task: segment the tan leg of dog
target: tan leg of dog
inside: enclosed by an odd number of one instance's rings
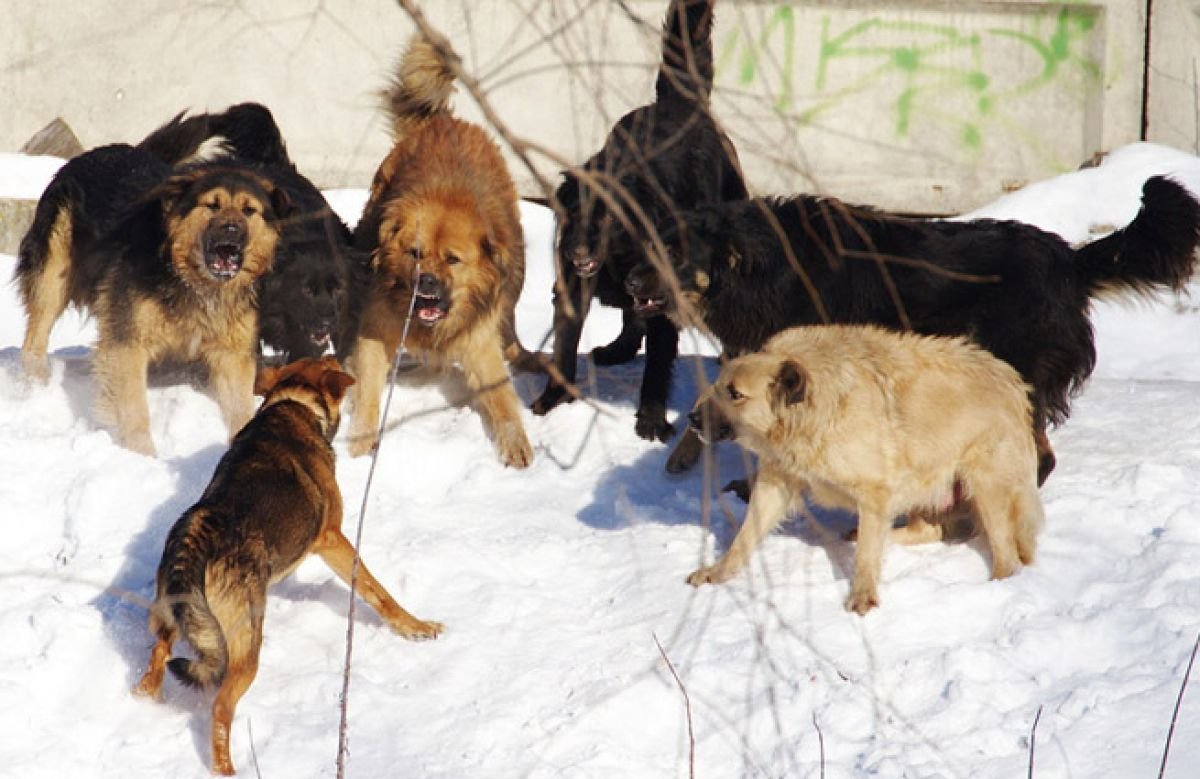
[[[94,364],[98,385],[96,416],[101,422],[115,426],[117,444],[139,453],[154,456],[155,450],[151,436],[147,392],[148,354],[137,346],[121,344],[114,345],[101,342],[97,349]]]
[[[162,698],[161,691],[167,662],[170,658],[174,639],[174,631],[160,627],[154,631],[157,636],[157,641],[152,649],[150,658],[146,672],[133,689],[133,694],[152,698],[160,702]]]
[[[987,538],[992,557],[992,577],[996,579],[1006,578],[1014,573],[1020,565],[1016,542],[1014,522],[1018,519],[1016,512],[1017,506],[1013,495],[1010,490],[991,484],[974,483],[972,487],[973,500],[982,526]]]
[[[697,586],[708,583],[714,584],[724,582],[741,570],[762,539],[783,521],[791,500],[791,492],[784,482],[765,468],[759,472],[745,518],[729,549],[715,564],[698,569],[687,577],[687,583]]]
[[[248,591],[249,601],[235,604],[231,601],[210,601],[219,620],[227,642],[228,664],[212,706],[211,754],[213,771],[227,777],[236,773],[230,754],[230,740],[231,726],[238,702],[256,677],[262,641],[262,629],[266,596],[265,591]],[[233,609],[226,613],[225,608]]]
[[[348,450],[352,457],[369,453],[376,443],[379,423],[380,399],[385,388],[388,374],[388,354],[394,354],[394,349],[390,349],[380,340],[365,337],[358,339],[347,367],[356,380],[349,393],[349,408],[351,416]]]
[[[247,423],[254,413],[254,399],[253,390],[256,366],[253,354],[229,350],[216,350],[205,356],[210,369],[210,381],[230,437],[231,438]]]
[[[1010,509],[1013,513],[1014,533],[1018,557],[1023,565],[1030,565],[1034,561],[1037,537],[1044,520],[1044,509],[1036,487],[1030,484],[1023,489],[1019,489]]]
[[[68,281],[71,261],[72,229],[69,207],[62,207],[57,214],[49,236],[44,267],[28,285],[23,287],[27,320],[22,350],[22,365],[27,377],[44,384],[49,379],[49,367],[47,355],[49,337],[54,324],[64,311],[68,303]]]
[[[416,640],[436,638],[445,628],[438,622],[420,620],[402,608],[374,576],[360,558],[357,575],[357,592],[389,625],[393,631],[406,638]],[[321,557],[336,575],[349,586],[354,574],[353,570],[355,551],[348,540],[336,527],[324,530],[312,550]]]
[[[869,501],[860,499],[858,510],[858,532],[855,553],[855,569],[850,591],[845,602],[845,609],[862,615],[879,605],[878,584],[881,574],[883,552],[892,528],[891,518],[887,514],[884,500]]]
[[[526,435],[520,415],[520,403],[506,368],[500,347],[477,349],[475,359],[463,365],[468,384],[475,396],[475,403],[494,440],[498,452],[505,465],[516,468],[527,468],[533,460],[533,451]]]

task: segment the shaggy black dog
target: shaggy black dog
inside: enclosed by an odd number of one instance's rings
[[[294,210],[283,223],[273,269],[258,282],[259,334],[261,342],[278,353],[283,363],[322,356],[331,346],[340,353],[349,348],[355,328],[357,291],[364,276],[364,262],[352,247],[351,233],[314,184],[299,172],[289,156],[277,124],[268,108],[256,103],[244,103],[230,107],[225,113],[204,115],[210,136],[222,138],[221,147],[229,157],[256,170],[285,192]]]
[[[1059,237],[1013,220],[936,221],[901,218],[816,197],[750,200],[700,208],[663,232],[662,238],[687,305],[670,299],[653,262],[645,262],[629,274],[626,285],[642,311],[667,314],[680,322],[691,308],[731,355],[759,349],[770,336],[788,327],[816,323],[872,324],[936,335],[966,335],[1018,370],[1030,387],[1039,452],[1039,484],[1052,470],[1055,461],[1044,432],[1048,424],[1060,424],[1069,414],[1069,399],[1092,373],[1096,357],[1088,311],[1092,298],[1109,293],[1150,293],[1183,287],[1193,270],[1200,225],[1200,205],[1181,185],[1157,176],[1144,184],[1140,214],[1123,229],[1075,251]],[[693,464],[700,448],[693,437],[674,451],[667,468],[680,471]]]
[[[634,302],[624,289],[625,274],[643,258],[643,244],[649,234],[671,220],[675,214],[718,201],[747,197],[733,146],[712,120],[707,103],[713,80],[712,42],[713,0],[672,0],[663,29],[663,60],[658,73],[655,102],[626,114],[614,125],[603,147],[577,172],[566,172],[556,195],[560,227],[557,251],[562,287],[554,290],[554,361],[557,371],[531,409],[541,415],[572,396],[558,378],[573,384],[576,374],[576,349],[592,297],[623,312],[623,329],[615,341],[592,352],[595,365],[613,365],[633,360],[645,338],[646,362],[636,419],[636,431],[643,439],[668,441],[674,430],[665,417],[673,362],[677,354],[678,330],[665,316],[639,318],[633,310]]]

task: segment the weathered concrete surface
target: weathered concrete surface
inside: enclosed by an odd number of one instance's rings
[[[1073,168],[1093,154],[1140,138],[1146,0],[1092,0],[1086,3],[1041,4],[1027,0],[897,0],[851,4],[814,0],[722,0],[717,4],[715,109],[740,151],[749,183],[756,192],[815,191],[908,211],[946,213],[976,206],[1015,186]],[[96,0],[86,3],[10,0],[0,35],[0,87],[8,110],[0,113],[0,150],[15,150],[48,120],[61,115],[86,146],[138,138],[182,108],[217,109],[247,99],[271,106],[302,169],[324,187],[365,186],[389,144],[376,98],[413,27],[395,0],[178,3],[174,0]],[[509,131],[532,144],[533,172],[511,154],[513,173],[525,195],[542,195],[534,171],[553,185],[563,164],[580,162],[598,148],[614,119],[651,96],[665,0],[572,0],[533,4],[504,0],[427,0],[421,6],[457,47]],[[1156,24],[1182,31],[1195,17],[1189,0],[1155,0]],[[1192,122],[1194,101],[1161,100],[1151,127],[1182,127]],[[1191,80],[1191,59],[1180,54],[1163,62],[1171,77]],[[478,120],[482,114],[461,88],[454,102],[461,115]],[[1155,138],[1190,150],[1195,138],[1176,133]]]

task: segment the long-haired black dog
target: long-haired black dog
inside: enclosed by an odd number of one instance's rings
[[[282,223],[273,270],[258,281],[259,337],[262,343],[279,353],[282,362],[319,357],[332,346],[339,354],[349,348],[356,328],[357,302],[365,265],[353,248],[351,234],[344,222],[338,217],[318,188],[296,168],[288,153],[280,131],[271,112],[262,104],[248,102],[232,106],[223,113],[204,115],[210,136],[222,138],[221,149],[230,157],[266,176],[285,192],[295,210]]]
[[[903,218],[816,197],[757,199],[696,209],[661,235],[669,256],[663,262],[646,261],[628,275],[627,290],[646,312],[665,313],[680,322],[691,308],[731,355],[759,349],[769,337],[791,326],[821,323],[872,324],[936,335],[966,335],[1018,370],[1031,389],[1041,484],[1056,462],[1045,434],[1047,424],[1061,424],[1069,414],[1069,400],[1091,374],[1097,360],[1088,312],[1092,298],[1108,294],[1146,294],[1182,288],[1193,271],[1200,226],[1200,206],[1186,189],[1165,177],[1154,177],[1144,183],[1141,210],[1127,227],[1075,250],[1057,236],[1014,220],[937,221]],[[691,466],[701,450],[691,435],[673,452],[667,468],[677,471]],[[685,304],[672,299],[657,270],[669,264],[677,277]]]
[[[645,338],[646,361],[636,419],[636,432],[645,439],[667,441],[674,433],[665,416],[672,369],[677,352],[678,330],[665,316],[639,317],[624,287],[625,274],[641,260],[644,238],[682,211],[718,201],[747,197],[733,146],[712,120],[707,102],[713,82],[712,29],[714,0],[672,0],[663,28],[663,59],[657,76],[655,102],[629,112],[615,124],[601,149],[577,172],[567,171],[555,195],[560,226],[557,248],[561,285],[554,292],[554,370],[542,395],[531,405],[534,414],[544,414],[571,396],[561,380],[573,384],[576,374],[576,350],[592,296],[607,305],[622,309],[623,330],[613,342],[591,352],[596,365],[613,365],[633,360]]]

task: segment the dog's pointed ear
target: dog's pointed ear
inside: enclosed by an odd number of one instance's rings
[[[337,404],[341,401],[347,389],[356,382],[355,378],[349,374],[337,369],[329,369],[321,376],[321,387]]]
[[[253,389],[254,395],[265,396],[277,385],[280,378],[281,369],[277,367],[268,366],[261,369],[256,376]]]
[[[195,182],[192,177],[185,175],[173,175],[146,193],[144,197],[145,202],[157,202],[164,215],[172,213],[177,207],[185,192]]]
[[[277,220],[283,219],[291,215],[295,209],[292,203],[291,199],[283,188],[276,185],[271,185],[269,192],[270,202],[272,210]]]
[[[791,359],[786,359],[781,363],[777,372],[774,387],[777,400],[788,406],[801,402],[805,399],[809,377],[807,373],[799,363]]]

